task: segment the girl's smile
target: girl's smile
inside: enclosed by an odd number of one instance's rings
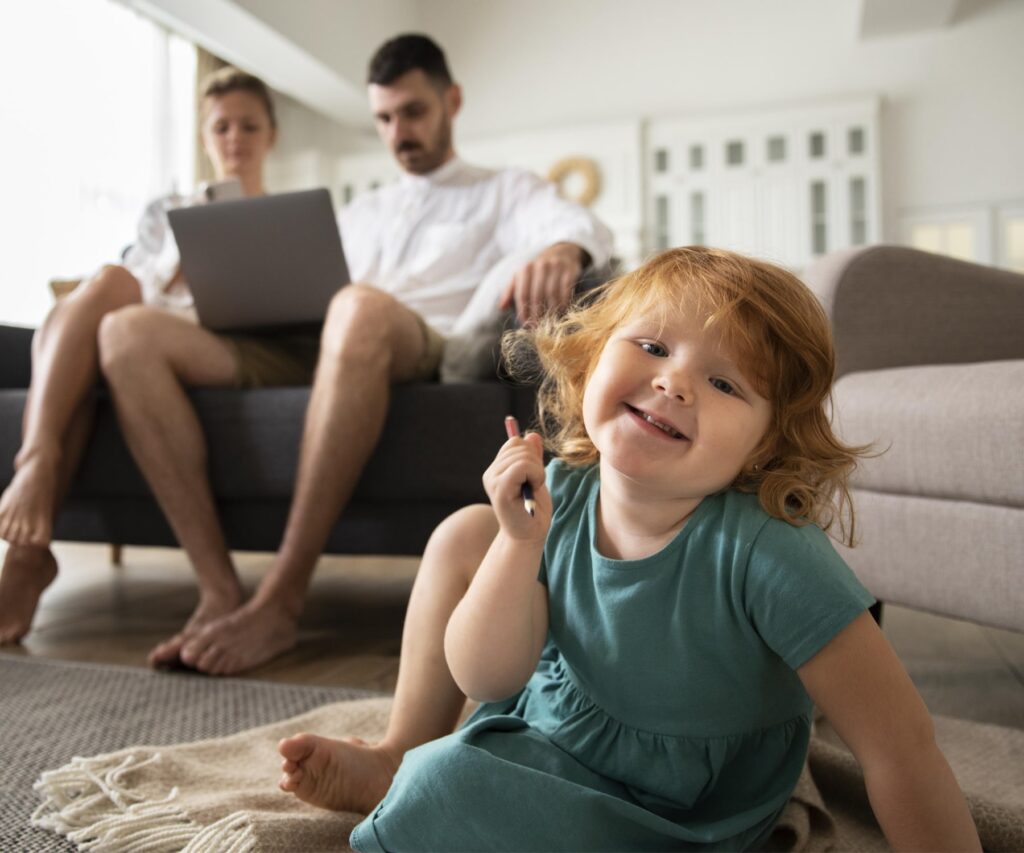
[[[602,476],[619,476],[643,486],[646,493],[668,498],[699,499],[729,486],[751,458],[767,431],[773,407],[759,394],[725,347],[720,333],[715,328],[705,329],[702,320],[678,311],[665,317],[641,317],[619,326],[608,339],[584,390],[583,411],[586,430],[600,454]]]
[[[675,441],[688,440],[687,436],[667,419],[662,416],[656,416],[650,412],[641,410],[625,403],[626,409],[638,420],[640,429],[649,434],[666,438]]]

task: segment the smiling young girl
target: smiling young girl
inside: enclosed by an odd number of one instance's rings
[[[866,608],[874,601],[831,547],[823,530],[835,526],[845,541],[853,520],[846,480],[861,449],[844,446],[833,434],[826,411],[835,364],[828,320],[812,295],[792,274],[721,250],[686,248],[668,251],[611,285],[589,304],[517,337],[537,350],[543,372],[540,421],[554,459],[544,471],[540,435],[509,439],[483,477],[491,505],[466,508],[442,523],[428,545],[410,605],[393,716],[384,740],[374,745],[299,735],[281,742],[284,789],[323,807],[371,812],[349,840],[356,850],[472,849],[549,850],[753,849],[764,843],[792,792],[807,755],[813,703],[818,705],[861,763],[874,811],[890,843],[898,849],[981,849],[965,801],[934,740],[929,713]],[[451,733],[466,695],[483,703],[462,728]],[[522,483],[533,486],[536,515],[523,510]]]

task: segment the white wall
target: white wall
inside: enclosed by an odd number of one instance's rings
[[[269,192],[279,192],[321,186],[334,190],[336,165],[339,158],[352,151],[355,138],[352,130],[337,123],[290,97],[275,91],[274,98],[278,122],[278,137],[274,148],[267,160],[266,181]]]
[[[278,0],[233,0],[236,4],[272,27],[283,36],[303,48],[315,58],[361,89],[365,81],[368,60],[379,44],[400,32],[414,29],[419,17],[417,0],[295,0],[289,3]]]
[[[438,38],[467,94],[457,140],[491,139],[514,132],[694,116],[860,95],[882,96],[883,238],[898,240],[900,215],[922,211],[1024,200],[1024,169],[1019,162],[1017,141],[1024,137],[1024,103],[1018,82],[1024,79],[1024,2],[1020,0],[943,0],[943,14],[928,22],[917,13],[918,31],[870,37],[863,30],[895,32],[900,26],[867,27],[863,19],[871,9],[892,17],[888,5],[872,0],[361,0],[120,0],[183,23],[194,37],[207,30],[221,44],[236,34],[238,53],[275,72],[275,86],[348,124],[352,147],[375,147],[362,96],[366,62],[382,40],[403,31],[422,30]],[[301,172],[322,171],[307,164],[316,156],[306,152]]]
[[[897,215],[903,210],[1024,198],[1024,171],[1019,144],[1024,137],[1024,2],[991,0],[970,4],[963,19],[946,28],[864,40],[858,36],[859,0],[557,0],[430,0],[422,6],[422,26],[443,44],[467,94],[459,132],[470,137],[551,125],[705,113],[875,92],[883,96],[883,219],[886,239],[896,239]]]

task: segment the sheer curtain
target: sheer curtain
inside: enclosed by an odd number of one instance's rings
[[[133,238],[137,219],[147,201],[160,194],[191,188],[194,179],[196,134],[195,117],[196,54],[193,46],[112,0],[36,0],[0,4],[0,189],[5,197],[0,205],[0,322],[37,326],[52,303],[47,284],[50,278],[87,276],[104,262],[116,261]]]

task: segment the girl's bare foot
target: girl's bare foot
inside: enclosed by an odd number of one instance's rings
[[[14,476],[0,498],[0,537],[13,545],[49,547],[52,531],[52,522],[58,487],[58,455],[41,451],[33,453],[18,461]]]
[[[7,550],[0,579],[0,645],[15,644],[29,631],[41,595],[57,575],[57,563],[49,548],[11,545]]]
[[[158,645],[149,653],[148,662],[150,666],[157,668],[180,665],[184,663],[180,658],[182,647],[191,639],[197,636],[204,628],[236,610],[241,604],[243,597],[241,587],[219,594],[201,594],[199,603],[183,628],[171,638]]]
[[[283,774],[278,784],[282,791],[293,793],[307,803],[326,809],[367,814],[383,799],[390,786],[400,762],[379,744],[369,744],[357,738],[337,740],[303,733],[279,741],[278,750],[283,757],[282,766]]]

